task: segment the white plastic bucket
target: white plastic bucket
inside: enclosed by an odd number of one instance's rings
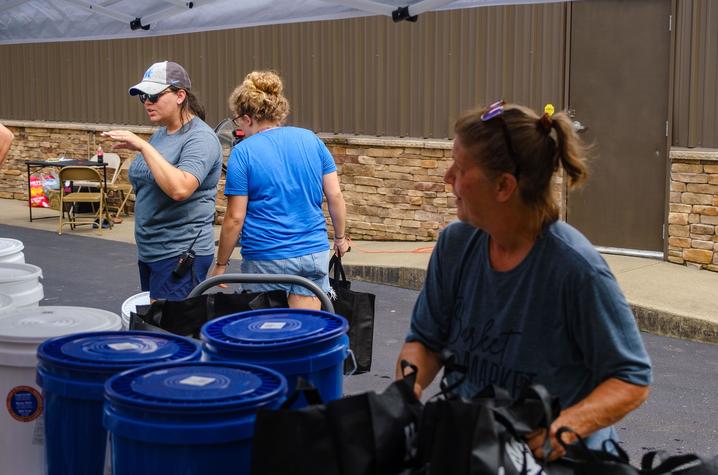
[[[120,330],[121,320],[118,315],[104,310],[80,307],[47,306],[41,307],[18,309],[0,315],[0,399],[7,402],[0,407],[0,459],[2,463],[1,474],[44,475],[44,426],[42,417],[44,402],[40,390],[35,381],[36,353],[39,344],[49,338],[66,334],[90,331]]]
[[[122,305],[121,310],[121,314],[123,326],[125,330],[129,329],[130,320],[131,312],[134,312],[137,306],[142,305],[150,305],[150,299],[149,292],[145,291],[134,295],[125,300]]]
[[[22,308],[37,307],[44,296],[43,287],[39,280],[42,278],[42,270],[38,267],[31,264],[17,263],[0,263],[0,293],[10,296],[13,300],[16,308]]]
[[[10,296],[4,294],[0,294],[0,315],[7,313],[15,309],[15,304],[13,300]]]
[[[22,242],[18,240],[9,238],[0,238],[0,263],[25,263],[25,260],[23,252],[24,246]]]

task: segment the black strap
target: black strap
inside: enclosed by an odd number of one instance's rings
[[[401,372],[403,377],[402,379],[412,388],[412,392],[416,382],[418,375],[418,367],[406,360],[402,359],[400,363]],[[406,370],[407,368],[409,368],[413,371],[407,375]]]
[[[444,370],[442,377],[439,383],[440,391],[429,398],[429,400],[436,400],[440,398],[446,399],[446,400],[454,398],[454,397],[451,393],[464,382],[466,378],[467,368],[464,366],[456,363],[456,356],[452,351],[445,349],[441,351],[439,356]],[[453,383],[449,385],[448,381],[448,375],[453,373],[457,373],[461,376]]]
[[[342,264],[341,259],[342,258],[335,254],[331,258],[329,264],[329,268],[328,272],[331,273],[333,268],[333,277],[335,285],[341,282],[345,282],[347,281],[345,272]]]
[[[526,391],[535,394],[541,405],[543,410],[546,423],[546,429],[543,450],[543,457],[544,461],[548,461],[550,455],[553,450],[550,435],[550,429],[554,419],[553,411],[551,405],[551,396],[545,387],[539,384],[532,384],[526,388]]]
[[[644,454],[642,461],[642,470],[648,475],[670,474],[675,469],[687,464],[698,461],[704,463],[704,459],[695,454],[687,454],[674,456],[670,457],[654,468],[644,466],[644,463],[649,459],[652,466],[654,457],[647,458],[652,453]]]
[[[613,439],[605,439],[602,443],[602,448],[604,452],[611,453],[611,449],[617,453],[619,458],[626,463],[629,463],[629,456],[627,452]]]
[[[297,379],[296,386],[294,390],[280,407],[283,409],[289,408],[296,402],[300,395],[304,395],[306,402],[310,405],[319,405],[324,403],[318,389],[310,382],[300,376]]]
[[[600,461],[598,459],[587,446],[582,437],[572,429],[566,426],[563,426],[558,429],[556,436],[559,443],[568,451],[571,446],[571,450],[575,452],[577,449],[583,459],[588,459],[596,462]],[[565,433],[573,434],[576,438],[576,444],[574,445],[567,444],[562,438]]]

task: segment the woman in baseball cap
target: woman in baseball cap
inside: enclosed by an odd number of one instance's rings
[[[138,151],[136,157],[129,170],[129,178],[136,194],[135,213],[135,230],[141,286],[143,291],[149,291],[151,299],[183,300],[196,284],[204,279],[213,260],[214,248],[213,224],[215,213],[216,188],[221,174],[222,156],[221,146],[214,132],[204,121],[204,110],[191,90],[191,81],[185,69],[175,62],[163,61],[149,67],[140,82],[129,89],[129,95],[138,96],[151,122],[159,127],[147,141],[126,130],[113,130],[102,134],[118,143],[114,147]]]

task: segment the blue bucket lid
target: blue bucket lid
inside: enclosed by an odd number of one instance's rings
[[[279,373],[268,368],[240,363],[226,362],[183,362],[144,366],[118,374],[107,381],[105,390],[108,400],[142,408],[157,408],[163,411],[192,412],[199,410],[226,410],[249,407],[257,407],[285,396],[287,389],[286,379]]]
[[[38,349],[38,359],[43,362],[64,368],[114,373],[147,364],[198,359],[201,350],[198,344],[187,338],[167,333],[132,331],[122,332],[97,332],[81,333],[53,338],[42,343]]]
[[[210,321],[202,327],[201,334],[203,340],[224,346],[228,345],[245,348],[274,350],[282,348],[312,344],[341,336],[348,331],[348,323],[343,317],[324,311],[301,309],[264,309],[234,314]]]

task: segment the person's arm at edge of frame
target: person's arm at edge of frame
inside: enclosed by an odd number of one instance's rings
[[[0,167],[5,159],[8,153],[12,143],[14,136],[12,132],[4,126],[5,125],[0,124]]]
[[[650,387],[629,383],[617,378],[609,378],[602,382],[585,398],[574,405],[564,409],[556,420],[551,425],[550,434],[553,450],[549,460],[553,460],[565,454],[565,449],[557,442],[556,435],[559,428],[567,426],[583,437],[587,436],[596,431],[614,424],[619,421],[646,401],[650,392]],[[545,431],[541,430],[531,434],[528,440],[528,445],[537,457],[543,457],[543,451],[542,447],[545,437]],[[568,444],[573,443],[576,437],[568,433],[562,436],[564,441]]]
[[[349,246],[346,234],[346,206],[340,186],[337,172],[336,171],[323,175],[323,191],[327,200],[327,206],[334,230],[335,239],[334,240],[334,252],[340,257],[344,255],[348,250]]]
[[[404,376],[401,366],[401,361],[405,360],[417,367],[417,380],[414,389],[417,399],[420,399],[423,391],[434,379],[442,367],[441,359],[438,353],[432,351],[419,341],[411,341],[404,343],[397,360],[395,372],[395,379],[402,379]]]
[[[232,253],[238,241],[242,231],[247,209],[248,199],[248,195],[229,195],[227,198],[227,207],[220,233],[220,237],[215,264],[209,273],[209,276],[221,275],[225,273]]]

